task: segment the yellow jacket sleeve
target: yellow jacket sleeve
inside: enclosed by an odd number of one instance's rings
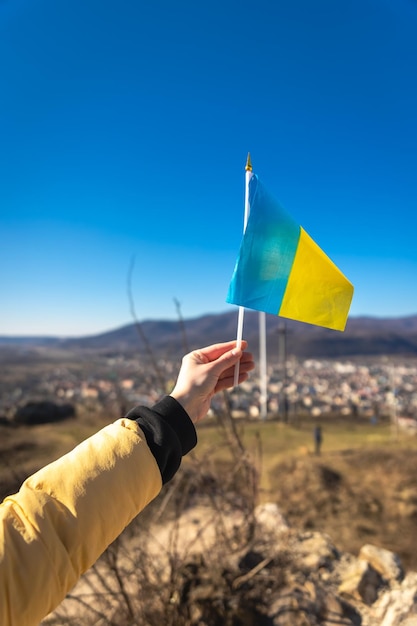
[[[106,427],[82,443],[66,455],[42,469],[25,481],[17,494],[6,498],[0,509],[0,626],[34,626],[60,603],[79,578],[97,559],[130,522],[159,492],[162,485],[161,472],[146,440],[144,432],[136,421],[124,418]]]

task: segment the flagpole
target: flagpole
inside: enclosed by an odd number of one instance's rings
[[[253,170],[251,162],[250,153],[248,153],[247,160],[245,168],[245,204],[244,219],[243,234],[245,232],[250,210],[249,199],[249,182],[252,176],[252,172]],[[240,349],[243,335],[244,307],[239,306],[238,314],[237,335],[237,348]],[[239,362],[235,365],[234,378],[234,386],[237,386],[239,378]]]
[[[260,407],[261,419],[265,420],[267,417],[267,363],[266,340],[266,314],[263,312],[259,312],[259,326],[260,348],[260,391],[261,389],[260,398]]]

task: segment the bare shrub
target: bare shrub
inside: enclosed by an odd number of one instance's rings
[[[226,436],[224,446],[229,452],[229,459],[219,466],[211,462],[212,451],[208,450],[203,458],[190,457],[182,469],[164,489],[160,495],[122,534],[83,578],[57,611],[44,622],[50,624],[72,624],[120,626],[136,625],[157,626],[171,626],[240,623],[235,621],[224,621],[225,616],[235,614],[243,600],[236,601],[239,589],[244,587],[245,581],[236,582],[247,569],[241,567],[242,554],[252,550],[255,539],[255,521],[254,512],[257,502],[259,482],[259,472],[235,429],[223,416],[221,427]]]

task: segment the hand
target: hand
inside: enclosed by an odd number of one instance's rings
[[[255,367],[252,355],[243,350],[248,346],[246,341],[241,341],[241,349],[237,349],[235,340],[230,342],[215,344],[192,352],[184,356],[176,384],[171,394],[184,408],[194,423],[203,419],[209,410],[212,397],[218,392],[234,385],[235,364],[239,362],[239,384],[248,378],[248,372]]]

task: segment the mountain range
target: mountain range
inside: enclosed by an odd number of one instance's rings
[[[417,357],[417,315],[395,318],[357,317],[349,318],[345,331],[340,332],[267,315],[266,320],[267,351],[270,356],[279,355],[284,349],[287,356],[292,355],[303,358],[345,358],[367,356],[380,356]],[[151,353],[165,358],[178,357],[191,349],[236,338],[237,328],[237,311],[216,314],[209,314],[185,320],[150,320],[132,323],[110,331],[94,335],[75,338],[43,337],[18,337],[0,336],[0,347],[53,348],[72,351],[91,351],[111,354],[118,353]],[[250,350],[257,354],[259,345],[259,313],[245,310],[243,337],[248,340]]]

